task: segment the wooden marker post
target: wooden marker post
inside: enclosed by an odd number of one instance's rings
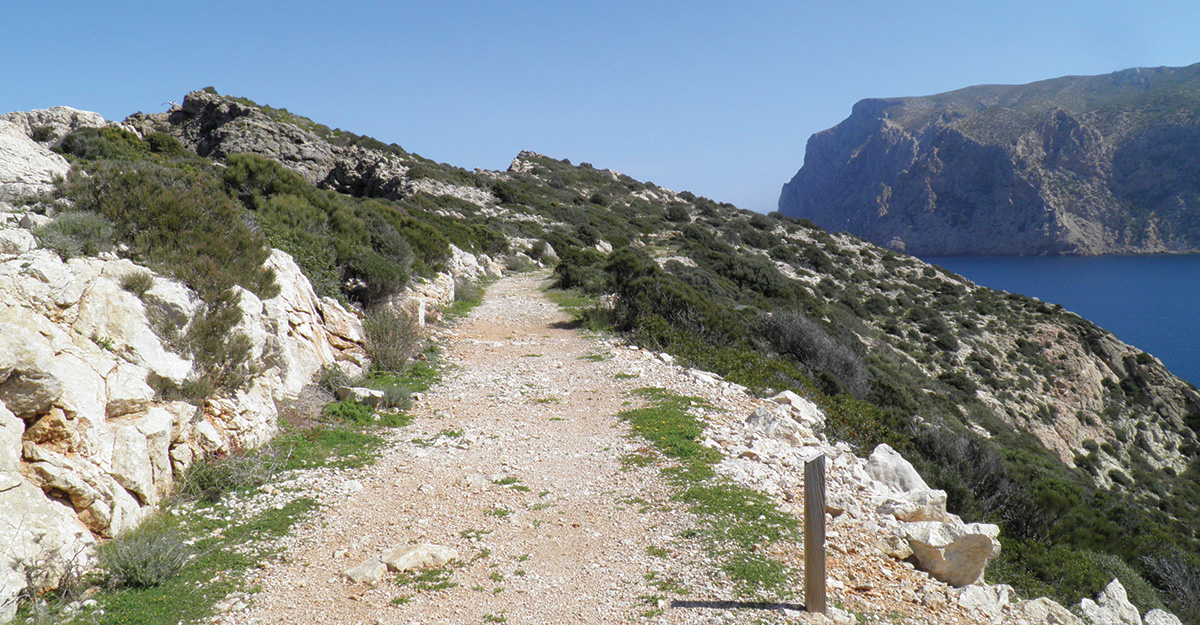
[[[826,490],[825,475],[825,455],[821,454],[805,463],[804,475],[805,493],[805,608],[810,613],[826,613],[825,529]]]

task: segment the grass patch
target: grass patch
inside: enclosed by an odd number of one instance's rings
[[[475,308],[482,303],[486,288],[493,283],[495,279],[488,279],[483,281],[475,282],[467,280],[459,280],[455,282],[454,301],[444,309],[443,314],[446,319],[452,319],[465,317]]]
[[[713,467],[721,458],[720,453],[700,444],[705,423],[690,413],[693,408],[711,408],[698,398],[676,395],[659,388],[642,388],[632,392],[647,402],[646,406],[622,412],[619,416],[629,423],[635,433],[652,443],[659,453],[674,461],[672,465],[663,469],[672,486],[674,500],[687,504],[699,518],[704,527],[690,534],[704,538],[710,551],[721,563],[721,568],[743,596],[790,597],[794,574],[785,566],[756,553],[762,545],[797,538],[798,525],[795,519],[779,510],[766,495],[716,476]],[[653,462],[652,451],[625,455],[629,464]]]
[[[280,510],[270,510],[256,517],[218,522],[196,514],[185,515],[179,518],[179,530],[186,540],[193,540],[197,556],[188,562],[178,574],[151,587],[141,587],[101,593],[95,597],[103,608],[103,614],[96,614],[96,621],[102,625],[157,625],[162,623],[195,622],[211,617],[211,607],[230,593],[241,588],[241,579],[245,572],[274,553],[270,542],[284,534],[309,511],[318,506],[314,500],[303,498],[292,501]],[[222,537],[213,537],[214,524],[226,524]],[[253,541],[256,547],[247,549]]]
[[[397,585],[413,589],[417,591],[437,591],[457,587],[457,583],[450,580],[453,573],[453,568],[433,568],[414,571],[405,571],[398,573],[394,580]]]

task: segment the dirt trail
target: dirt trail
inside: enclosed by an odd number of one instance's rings
[[[450,332],[444,356],[450,367],[442,384],[424,395],[415,409],[416,421],[399,432],[376,464],[346,475],[347,496],[327,504],[318,519],[299,528],[281,562],[262,571],[255,582],[263,587],[247,611],[223,615],[224,623],[488,623],[611,623],[645,620],[641,615],[666,608],[653,622],[726,622],[764,617],[763,610],[743,610],[740,616],[722,610],[674,608],[648,596],[671,597],[660,587],[665,580],[688,587],[691,602],[729,598],[699,546],[677,538],[679,531],[696,523],[689,513],[667,500],[666,487],[655,467],[629,467],[621,458],[643,445],[615,415],[628,407],[630,389],[645,386],[677,385],[680,372],[647,353],[615,348],[609,339],[587,337],[565,326],[569,318],[539,292],[539,273],[505,277],[489,289],[484,302]],[[419,590],[395,583],[390,572],[379,585],[352,584],[341,576],[345,568],[403,545],[422,541],[456,548],[463,563],[446,578],[456,586],[438,590]]]

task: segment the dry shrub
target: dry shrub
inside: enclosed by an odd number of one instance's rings
[[[363,323],[367,338],[367,351],[375,371],[402,372],[410,359],[419,352],[423,337],[422,330],[413,316],[390,307],[381,306],[369,310]]]

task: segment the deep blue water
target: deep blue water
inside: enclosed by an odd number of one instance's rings
[[[1165,255],[1161,256],[1053,257],[929,257],[924,260],[964,276],[979,285],[1034,297],[1050,303],[1057,303],[1115,334],[1120,339],[1159,358],[1176,375],[1196,385],[1200,382],[1200,256]]]

